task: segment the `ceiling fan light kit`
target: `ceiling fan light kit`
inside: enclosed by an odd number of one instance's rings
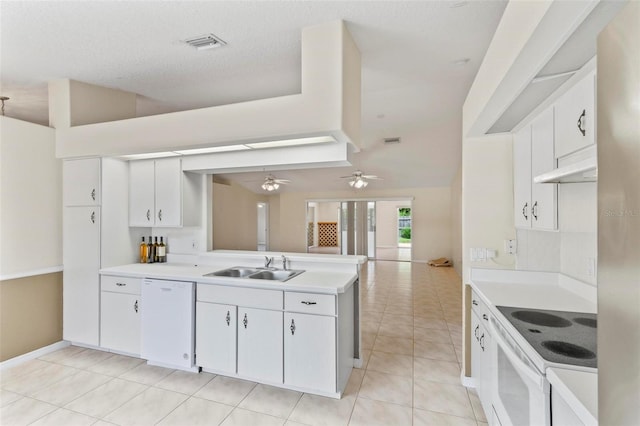
[[[270,175],[266,176],[264,181],[262,185],[261,186],[263,190],[270,192],[272,192],[280,188],[280,184],[287,184],[291,181],[284,179],[278,179],[273,176],[273,175]]]
[[[360,189],[365,188],[368,184],[367,180],[366,182],[362,177],[357,177],[350,181],[349,180],[349,185],[354,188],[356,189]]]

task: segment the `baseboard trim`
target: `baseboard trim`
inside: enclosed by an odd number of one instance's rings
[[[70,345],[70,343],[66,341],[60,341],[55,343],[35,350],[15,357],[4,361],[0,363],[0,371],[17,366],[30,360],[35,359],[46,354],[59,350]]]
[[[475,379],[472,377],[468,377],[464,375],[464,372],[461,372],[460,379],[463,386],[472,388],[476,388],[476,386]]]

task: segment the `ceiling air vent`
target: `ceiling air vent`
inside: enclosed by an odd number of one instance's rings
[[[399,137],[392,137],[390,138],[384,138],[384,144],[398,144],[401,142],[401,138]]]
[[[189,38],[183,42],[199,50],[205,50],[225,46],[227,43],[213,34],[207,34],[201,36]]]

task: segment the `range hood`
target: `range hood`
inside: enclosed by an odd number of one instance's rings
[[[597,181],[597,160],[596,145],[592,146],[559,160],[557,169],[538,175],[534,177],[534,183],[569,183],[592,182]]]

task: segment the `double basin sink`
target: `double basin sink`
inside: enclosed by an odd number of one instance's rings
[[[270,268],[244,267],[242,265],[221,270],[203,275],[209,277],[213,276],[226,277],[245,278],[267,280],[271,280],[283,282],[288,280],[304,272],[304,270],[282,270]]]

